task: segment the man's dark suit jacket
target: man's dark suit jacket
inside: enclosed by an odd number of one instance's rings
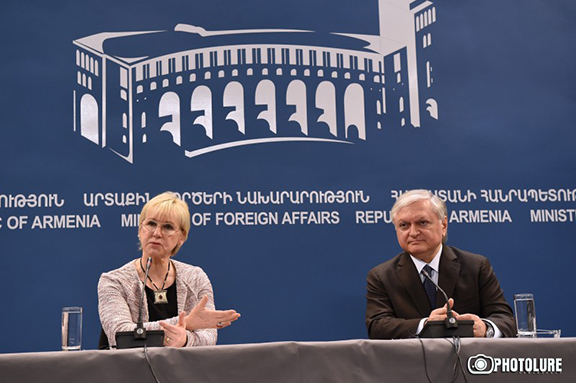
[[[429,316],[432,309],[416,268],[408,253],[404,252],[392,259],[372,269],[367,276],[367,300],[366,321],[369,337],[373,339],[387,339],[408,338],[414,336],[421,319]],[[451,247],[444,243],[439,266],[439,284],[449,297],[454,299],[453,310],[460,314],[470,313],[494,322],[506,337],[516,336],[516,325],[512,310],[506,301],[499,283],[487,258]],[[438,290],[437,303],[438,307],[443,307],[445,299]]]

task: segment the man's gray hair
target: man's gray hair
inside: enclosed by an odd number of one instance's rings
[[[439,198],[428,190],[420,189],[415,189],[402,194],[397,200],[393,206],[391,212],[391,218],[393,223],[395,224],[395,218],[397,213],[402,209],[418,201],[424,200],[428,200],[433,210],[439,219],[442,220],[448,215],[446,204]],[[443,238],[443,242],[445,242],[447,238]]]

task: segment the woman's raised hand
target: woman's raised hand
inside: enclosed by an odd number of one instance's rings
[[[192,331],[201,329],[216,328],[220,329],[229,326],[233,321],[237,320],[241,315],[234,310],[212,310],[205,307],[208,300],[208,296],[204,296],[185,318],[186,326],[187,330]]]

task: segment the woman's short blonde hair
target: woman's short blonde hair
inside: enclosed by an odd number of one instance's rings
[[[182,244],[187,240],[191,224],[189,208],[187,203],[179,198],[177,194],[173,192],[167,191],[156,196],[147,202],[142,209],[139,219],[140,227],[147,217],[147,212],[152,211],[157,215],[161,217],[170,217],[171,219],[175,219],[176,223],[182,231],[183,235],[183,241],[176,246],[173,250],[171,256],[175,255],[179,250]],[[141,242],[140,244],[140,250],[142,249]]]

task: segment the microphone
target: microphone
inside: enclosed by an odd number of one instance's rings
[[[134,339],[146,339],[146,330],[143,325],[143,311],[145,292],[145,287],[152,261],[152,257],[148,257],[146,265],[146,268],[144,282],[141,288],[141,300],[140,304],[139,311],[137,326],[134,331]]]
[[[434,281],[427,272],[423,269],[421,272],[427,279],[431,281],[438,290],[442,293],[444,297],[446,302],[447,312],[447,317],[445,320],[445,327],[448,329],[454,329],[458,328],[458,322],[454,316],[452,310],[450,306],[448,297],[444,290],[435,282]]]
[[[147,331],[144,327],[143,322],[143,312],[144,300],[146,295],[145,290],[146,283],[151,265],[152,260],[149,256],[147,260],[144,283],[141,287],[141,299],[139,309],[138,320],[136,328],[132,331],[122,331],[116,332],[116,347],[119,349],[142,347],[146,350],[147,347],[164,347],[164,330],[151,330]]]

